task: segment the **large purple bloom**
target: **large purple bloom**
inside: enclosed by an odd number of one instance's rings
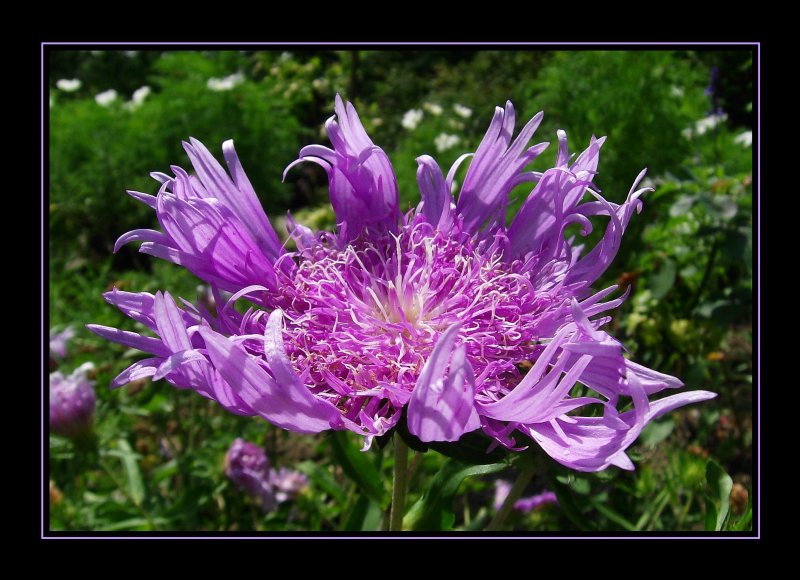
[[[594,139],[572,162],[564,132],[559,130],[556,166],[540,174],[525,168],[547,145],[527,146],[543,115],[532,118],[514,140],[514,106],[499,107],[469,166],[457,202],[450,193],[458,163],[445,175],[427,154],[417,158],[421,204],[404,216],[400,216],[396,180],[387,155],[368,138],[352,105],[337,97],[334,116],[326,125],[333,147],[305,146],[298,161],[316,162],[327,171],[337,223],[336,232],[315,232],[288,220],[297,251],[284,250],[264,213],[229,140],[223,144],[227,172],[199,141],[185,144],[196,175],[173,166],[173,175],[152,174],[162,184],[156,196],[129,192],[154,209],[162,230],[129,231],[116,244],[141,241],[140,250],[184,266],[212,286],[217,311],[183,301],[181,308],[170,295],[111,291],[105,299],[154,332],[157,338],[90,324],[95,333],[152,355],[126,369],[113,383],[115,387],[144,376],[163,378],[179,388],[191,388],[237,414],[258,415],[280,427],[304,433],[348,429],[365,436],[366,445],[398,424],[406,408],[408,430],[423,441],[456,441],[465,433],[480,429],[499,444],[516,449],[533,439],[556,460],[576,470],[597,471],[612,465],[632,469],[625,451],[650,420],[679,406],[712,398],[714,393],[693,390],[651,401],[652,394],[682,386],[680,381],[625,359],[622,345],[600,328],[611,319],[600,315],[620,305],[626,296],[606,300],[617,288],[591,288],[613,260],[632,214],[641,210],[641,172],[623,204],[610,203],[591,188],[604,138]],[[564,234],[568,225],[577,224],[585,237],[593,228],[592,218],[606,219],[605,235],[588,253]],[[536,183],[517,215],[506,228],[506,206],[510,189],[524,182]],[[243,315],[232,306],[240,298],[253,305]],[[588,387],[590,393],[574,396],[578,384]],[[226,302],[221,291],[234,293]]]

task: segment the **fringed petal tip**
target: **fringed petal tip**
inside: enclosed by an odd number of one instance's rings
[[[455,324],[442,334],[425,364],[409,401],[407,418],[409,431],[424,442],[439,441],[453,442],[458,440],[463,434],[480,428],[481,421],[474,404],[475,382],[475,373],[466,356],[466,350],[463,345],[454,348],[461,325]],[[444,374],[449,365],[449,373]]]

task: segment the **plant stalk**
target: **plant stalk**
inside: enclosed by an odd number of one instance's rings
[[[402,531],[402,524],[405,511],[405,504],[407,488],[408,462],[408,448],[406,444],[399,435],[394,434],[394,471],[389,531]]]
[[[521,496],[525,489],[532,479],[535,471],[535,464],[532,463],[520,472],[508,495],[502,505],[488,525],[485,530],[488,531],[495,531],[500,529],[513,508],[514,504]]]

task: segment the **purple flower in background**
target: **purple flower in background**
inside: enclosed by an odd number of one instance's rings
[[[60,358],[64,358],[66,355],[67,343],[75,336],[75,332],[73,328],[68,326],[63,331],[59,332],[50,331],[49,346],[50,352]]]
[[[87,373],[95,367],[92,363],[85,363],[65,377],[61,372],[54,372],[50,374],[49,406],[49,421],[51,432],[66,437],[74,438],[83,435],[91,428],[96,402],[96,395],[93,387],[94,383],[87,378]]]
[[[308,478],[302,473],[282,467],[278,470],[271,470],[270,475],[270,479],[276,499],[280,503],[294,500],[304,488],[308,486]]]
[[[523,513],[527,513],[547,504],[557,504],[558,500],[554,492],[546,491],[535,495],[518,499],[514,504],[514,509]],[[497,480],[495,483],[494,510],[499,511],[512,488],[512,483],[504,480]]]
[[[548,145],[528,145],[543,116],[537,113],[514,138],[514,106],[498,107],[485,136],[474,154],[461,155],[445,177],[433,157],[417,157],[421,203],[401,216],[396,178],[386,153],[369,139],[353,106],[336,97],[335,113],[325,124],[333,149],[316,144],[303,148],[296,162],[315,162],[327,172],[337,230],[316,232],[287,219],[297,251],[285,251],[262,208],[229,140],[222,145],[227,171],[198,140],[184,144],[196,174],[173,165],[172,174],[152,173],[161,184],[157,195],[128,192],[155,211],[161,230],[140,229],[123,234],[115,246],[141,241],[140,251],[182,265],[211,286],[216,311],[182,300],[181,308],[168,293],[108,292],[104,298],[158,337],[89,324],[94,333],[151,355],[127,368],[112,382],[114,387],[148,375],[193,390],[239,415],[257,415],[280,427],[303,433],[348,429],[365,437],[365,446],[397,425],[406,409],[408,430],[422,441],[456,441],[465,433],[480,430],[498,445],[517,450],[535,441],[553,458],[574,470],[599,471],[611,465],[634,468],[625,452],[649,421],[675,408],[714,397],[713,392],[693,391],[651,400],[652,394],[682,386],[681,381],[625,359],[622,345],[601,328],[612,319],[602,314],[619,306],[626,296],[608,299],[618,287],[592,288],[616,255],[629,220],[642,206],[641,171],[623,204],[610,203],[592,188],[605,138],[594,138],[577,157],[569,153],[565,132],[559,131],[556,165],[542,173],[525,169]],[[596,227],[592,220],[606,223],[604,234],[591,251],[565,236],[565,228],[576,223],[585,237]],[[535,184],[509,226],[505,226],[509,191],[521,183]],[[450,194],[458,165],[473,155],[457,199]],[[578,383],[592,389],[589,395],[572,396]],[[242,298],[252,303],[244,314],[233,307]],[[603,411],[577,414],[583,407]]]
[[[515,509],[522,512],[527,513],[547,504],[557,504],[558,502],[555,492],[550,491],[546,491],[533,496],[522,498],[513,504]]]
[[[270,480],[269,462],[263,448],[240,438],[236,438],[225,456],[225,472],[227,477],[240,489],[258,501],[265,512],[273,509],[275,504],[275,498]]]

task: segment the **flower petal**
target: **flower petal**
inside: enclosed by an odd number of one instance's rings
[[[423,442],[438,441],[456,441],[465,433],[480,428],[480,418],[474,406],[475,376],[463,346],[453,351],[460,325],[452,325],[440,338],[422,370],[408,404],[408,430]],[[450,369],[446,378],[444,375],[448,362],[450,358]]]
[[[232,139],[225,141],[222,146],[224,158],[233,178],[230,178],[221,165],[200,141],[190,137],[190,143],[184,143],[184,147],[201,181],[211,194],[222,202],[238,219],[245,227],[264,255],[274,262],[283,252],[280,241],[266,216],[253,188],[242,167],[235,150]]]
[[[421,194],[421,212],[429,223],[440,230],[448,231],[452,222],[452,212],[451,208],[454,204],[453,197],[446,185],[442,172],[435,160],[426,154],[416,158],[418,164],[417,179]]]
[[[387,155],[370,140],[352,104],[343,102],[338,93],[335,102],[336,116],[326,122],[326,130],[334,147],[333,151],[318,145],[308,146],[300,151],[300,160],[318,163],[326,170],[329,180],[330,199],[337,218],[339,244],[344,247],[350,240],[365,232],[369,235],[379,235],[388,231],[395,232],[400,218],[397,184],[394,172]]]
[[[611,465],[615,465],[623,469],[633,469],[633,464],[624,452],[635,440],[648,423],[662,415],[684,405],[703,401],[716,397],[716,394],[706,391],[690,391],[650,402],[648,411],[637,420],[638,409],[622,413],[615,419],[622,422],[623,426],[615,425],[606,417],[577,417],[564,415],[548,423],[521,426],[521,430],[536,440],[550,456],[567,467],[580,471],[600,471]]]
[[[143,336],[136,333],[96,324],[87,324],[85,327],[95,334],[106,339],[132,348],[163,357],[168,357],[173,353],[163,344],[161,340],[151,337]]]
[[[242,346],[235,344],[223,336],[208,328],[202,327],[198,330],[205,342],[212,363],[219,373],[238,395],[259,415],[281,428],[307,434],[319,432],[331,428],[331,424],[340,414],[334,406],[316,397],[302,384],[299,389],[293,384],[280,384],[268,374]]]
[[[492,233],[496,227],[505,223],[505,210],[513,181],[526,165],[534,159],[544,148],[536,147],[524,150],[543,118],[543,112],[538,113],[527,123],[513,143],[511,139],[514,126],[515,114],[513,106],[509,100],[504,109],[497,107],[493,119],[470,164],[457,203],[457,211],[463,218],[464,230],[475,234],[486,224],[486,233]]]

